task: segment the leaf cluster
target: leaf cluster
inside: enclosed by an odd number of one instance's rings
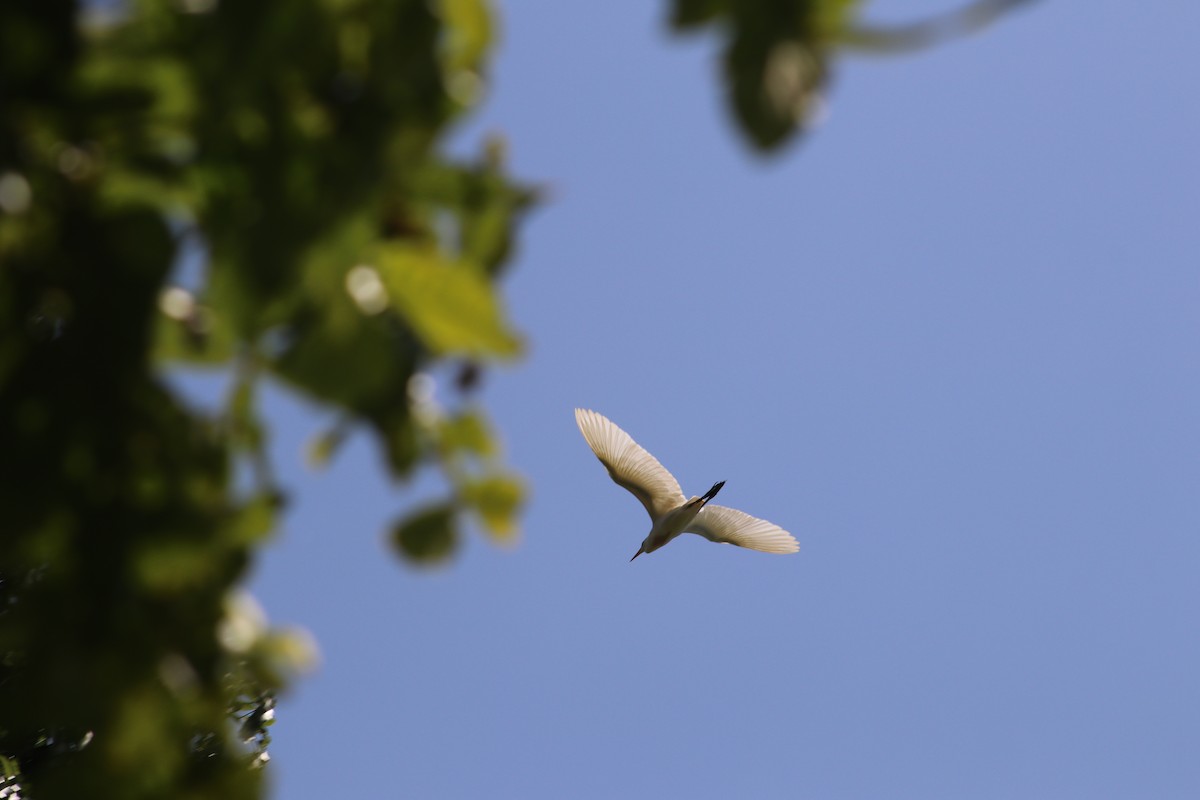
[[[426,464],[442,468],[451,490],[442,507],[449,525],[470,514],[497,537],[512,537],[523,488],[502,466],[487,422],[465,397],[450,411],[421,388],[438,369],[476,376],[486,364],[519,356],[522,343],[505,316],[496,286],[512,247],[512,229],[535,195],[506,177],[499,141],[468,163],[444,158],[439,145],[482,92],[493,27],[481,0],[297,0],[284,4],[148,0],[82,6],[66,0],[16,0],[0,6],[0,519],[0,756],[38,798],[109,795],[125,797],[258,796],[268,704],[312,654],[303,637],[272,629],[235,590],[285,503],[263,452],[268,431],[256,401],[263,380],[275,380],[325,405],[342,420],[315,450],[326,459],[348,429],[364,428],[380,443],[390,473],[404,479]],[[167,365],[227,370],[233,386],[219,415],[201,413],[168,390],[161,371]],[[445,537],[434,549],[403,534],[398,551],[415,559],[448,553]]]

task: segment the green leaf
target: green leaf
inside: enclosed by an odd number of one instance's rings
[[[463,412],[440,421],[437,428],[438,448],[444,457],[463,452],[482,457],[492,456],[497,449],[486,423],[480,415],[470,412]]]
[[[523,214],[539,200],[540,191],[536,188],[513,183],[504,173],[505,147],[503,139],[497,135],[491,135],[486,142],[480,163],[468,165],[432,162],[412,176],[411,182],[412,190],[420,199],[428,214],[456,222],[455,234],[447,237],[458,255],[474,264],[482,265],[490,276],[500,272],[512,247],[513,228]]]
[[[841,40],[859,0],[748,0],[738,3],[716,0],[675,0],[671,22],[676,29],[691,31],[710,26],[719,30],[725,38],[724,69],[728,97],[743,134],[760,150],[771,151],[785,143],[808,124],[821,105],[820,100],[830,73],[830,61],[835,47]]]
[[[521,350],[520,341],[504,319],[497,294],[481,272],[464,263],[449,262],[435,253],[394,244],[381,251],[376,266],[379,278],[387,291],[390,301],[416,332],[418,336],[434,353],[499,358],[517,356]]]
[[[417,433],[407,406],[397,406],[379,413],[371,415],[369,419],[377,433],[383,446],[387,462],[396,477],[407,477],[421,458],[421,452]]]
[[[724,9],[725,4],[724,0],[675,0],[671,16],[671,25],[679,30],[684,30],[698,27],[711,21],[722,13],[727,13]]]
[[[507,474],[497,473],[482,478],[467,480],[461,487],[462,499],[476,512],[487,531],[496,539],[509,540],[515,537],[518,531],[517,523],[519,511],[524,502],[525,494],[523,483],[517,477]]]
[[[481,0],[441,0],[439,4],[446,31],[446,66],[450,69],[476,69],[482,62],[492,38],[492,24],[487,4]]]
[[[217,365],[225,363],[233,356],[235,338],[229,322],[211,306],[198,302],[190,292],[177,287],[169,287],[159,295],[159,312],[156,320],[153,353],[157,360],[185,362],[191,364]]]
[[[320,434],[311,441],[306,449],[306,460],[311,468],[320,469],[326,466],[344,442],[349,430],[348,425],[343,421]]]
[[[223,552],[210,542],[177,539],[146,543],[137,551],[133,560],[134,573],[138,580],[138,586],[153,594],[169,594],[197,590],[213,580],[219,568]]]
[[[229,421],[231,425],[232,440],[243,447],[253,455],[261,455],[265,444],[266,434],[262,421],[256,412],[257,404],[257,384],[255,370],[244,361],[239,367],[227,404]]]
[[[425,507],[397,523],[391,531],[391,543],[402,556],[417,563],[430,564],[446,561],[453,552],[458,539],[454,507],[448,502]]]
[[[824,51],[802,31],[787,35],[786,28],[776,28],[774,20],[761,20],[759,25],[741,27],[726,54],[726,72],[734,107],[744,131],[760,149],[769,150],[781,145],[812,115],[827,77]]]
[[[261,491],[237,510],[223,532],[223,538],[230,543],[240,545],[253,545],[265,541],[273,531],[277,512],[281,509],[282,501],[278,495]]]

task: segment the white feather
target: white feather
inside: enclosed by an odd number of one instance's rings
[[[709,504],[704,507],[690,524],[685,528],[685,532],[698,534],[711,541],[731,544],[754,550],[771,553],[793,553],[799,550],[799,544],[792,535],[775,524],[731,508]]]
[[[644,552],[653,552],[684,532],[694,533],[715,542],[727,543],[768,553],[795,553],[799,548],[797,541],[779,526],[731,508],[706,504],[725,482],[718,483],[702,497],[686,498],[675,478],[650,454],[621,429],[601,414],[586,409],[575,409],[576,422],[589,446],[605,467],[613,481],[635,495],[646,509],[652,519],[652,528],[635,557]]]
[[[601,414],[589,410],[575,409],[576,421],[587,443],[607,470],[613,481],[634,494],[645,507],[652,520],[656,520],[683,504],[686,499],[676,479],[650,454],[621,429]]]

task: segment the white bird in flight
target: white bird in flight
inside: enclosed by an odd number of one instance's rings
[[[631,492],[643,504],[652,519],[652,528],[631,560],[642,554],[655,551],[683,533],[695,533],[711,541],[726,543],[764,552],[783,554],[797,552],[799,547],[793,536],[776,525],[731,508],[707,504],[724,485],[724,481],[716,483],[702,496],[686,499],[678,482],[657,460],[614,423],[597,412],[576,408],[576,421],[587,443],[606,469],[614,482]]]

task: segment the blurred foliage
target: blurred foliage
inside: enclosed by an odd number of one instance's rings
[[[976,0],[932,18],[898,25],[871,24],[862,18],[864,0],[672,0],[669,20],[674,29],[685,33],[714,28],[723,40],[722,70],[732,112],[742,132],[753,146],[764,152],[774,151],[820,119],[835,57],[842,49],[887,53],[918,49],[979,29],[1011,9],[1033,0]]]
[[[421,511],[398,522],[397,552],[419,561],[449,556],[459,516],[500,541],[513,536],[524,486],[501,465],[493,434],[465,384],[449,410],[435,397],[430,371],[477,373],[488,363],[519,356],[523,344],[506,319],[495,285],[510,253],[514,226],[535,195],[505,177],[502,143],[491,141],[473,162],[441,156],[441,142],[481,95],[492,38],[491,12],[482,0],[293,0],[287,4],[160,0],[79,4],[65,0],[15,0],[0,5],[0,502],[4,517],[0,557],[0,753],[7,781],[20,771],[22,792],[38,797],[258,797],[275,695],[313,655],[304,636],[270,629],[253,603],[235,591],[253,554],[275,527],[284,502],[264,453],[268,432],[257,401],[262,380],[274,380],[326,405],[341,421],[312,447],[314,462],[327,462],[350,429],[372,430],[395,477],[406,478],[425,464],[442,468],[449,491],[436,516]],[[167,364],[226,369],[232,386],[220,414],[201,414],[170,393],[159,372]],[[202,274],[190,275],[178,265],[203,254]]]
[[[272,380],[326,407],[337,421],[311,443],[310,462],[326,464],[351,431],[365,428],[379,444],[391,476],[405,480],[424,467],[440,471],[446,492],[393,521],[391,543],[402,558],[429,564],[450,558],[468,521],[495,542],[513,541],[525,489],[501,461],[496,436],[471,395],[488,365],[520,356],[523,342],[507,319],[497,291],[520,219],[537,195],[506,177],[502,141],[488,141],[476,159],[454,160],[443,155],[445,138],[483,93],[494,27],[487,0],[293,0],[286,4],[200,0],[6,0],[0,7],[0,701],[0,792],[48,798],[260,797],[276,695],[315,655],[304,634],[271,629],[255,603],[238,589],[252,557],[274,530],[285,500],[265,453],[269,431],[257,402],[263,381]],[[859,25],[856,0],[674,0],[671,20],[678,30],[721,29],[725,38],[724,68],[734,114],[755,146],[775,149],[813,120],[839,46],[884,50],[915,46],[978,22],[1014,0],[977,3],[964,23],[888,30]],[[219,413],[201,413],[168,390],[162,369],[224,369],[231,387]],[[434,374],[452,391],[439,399]]]

